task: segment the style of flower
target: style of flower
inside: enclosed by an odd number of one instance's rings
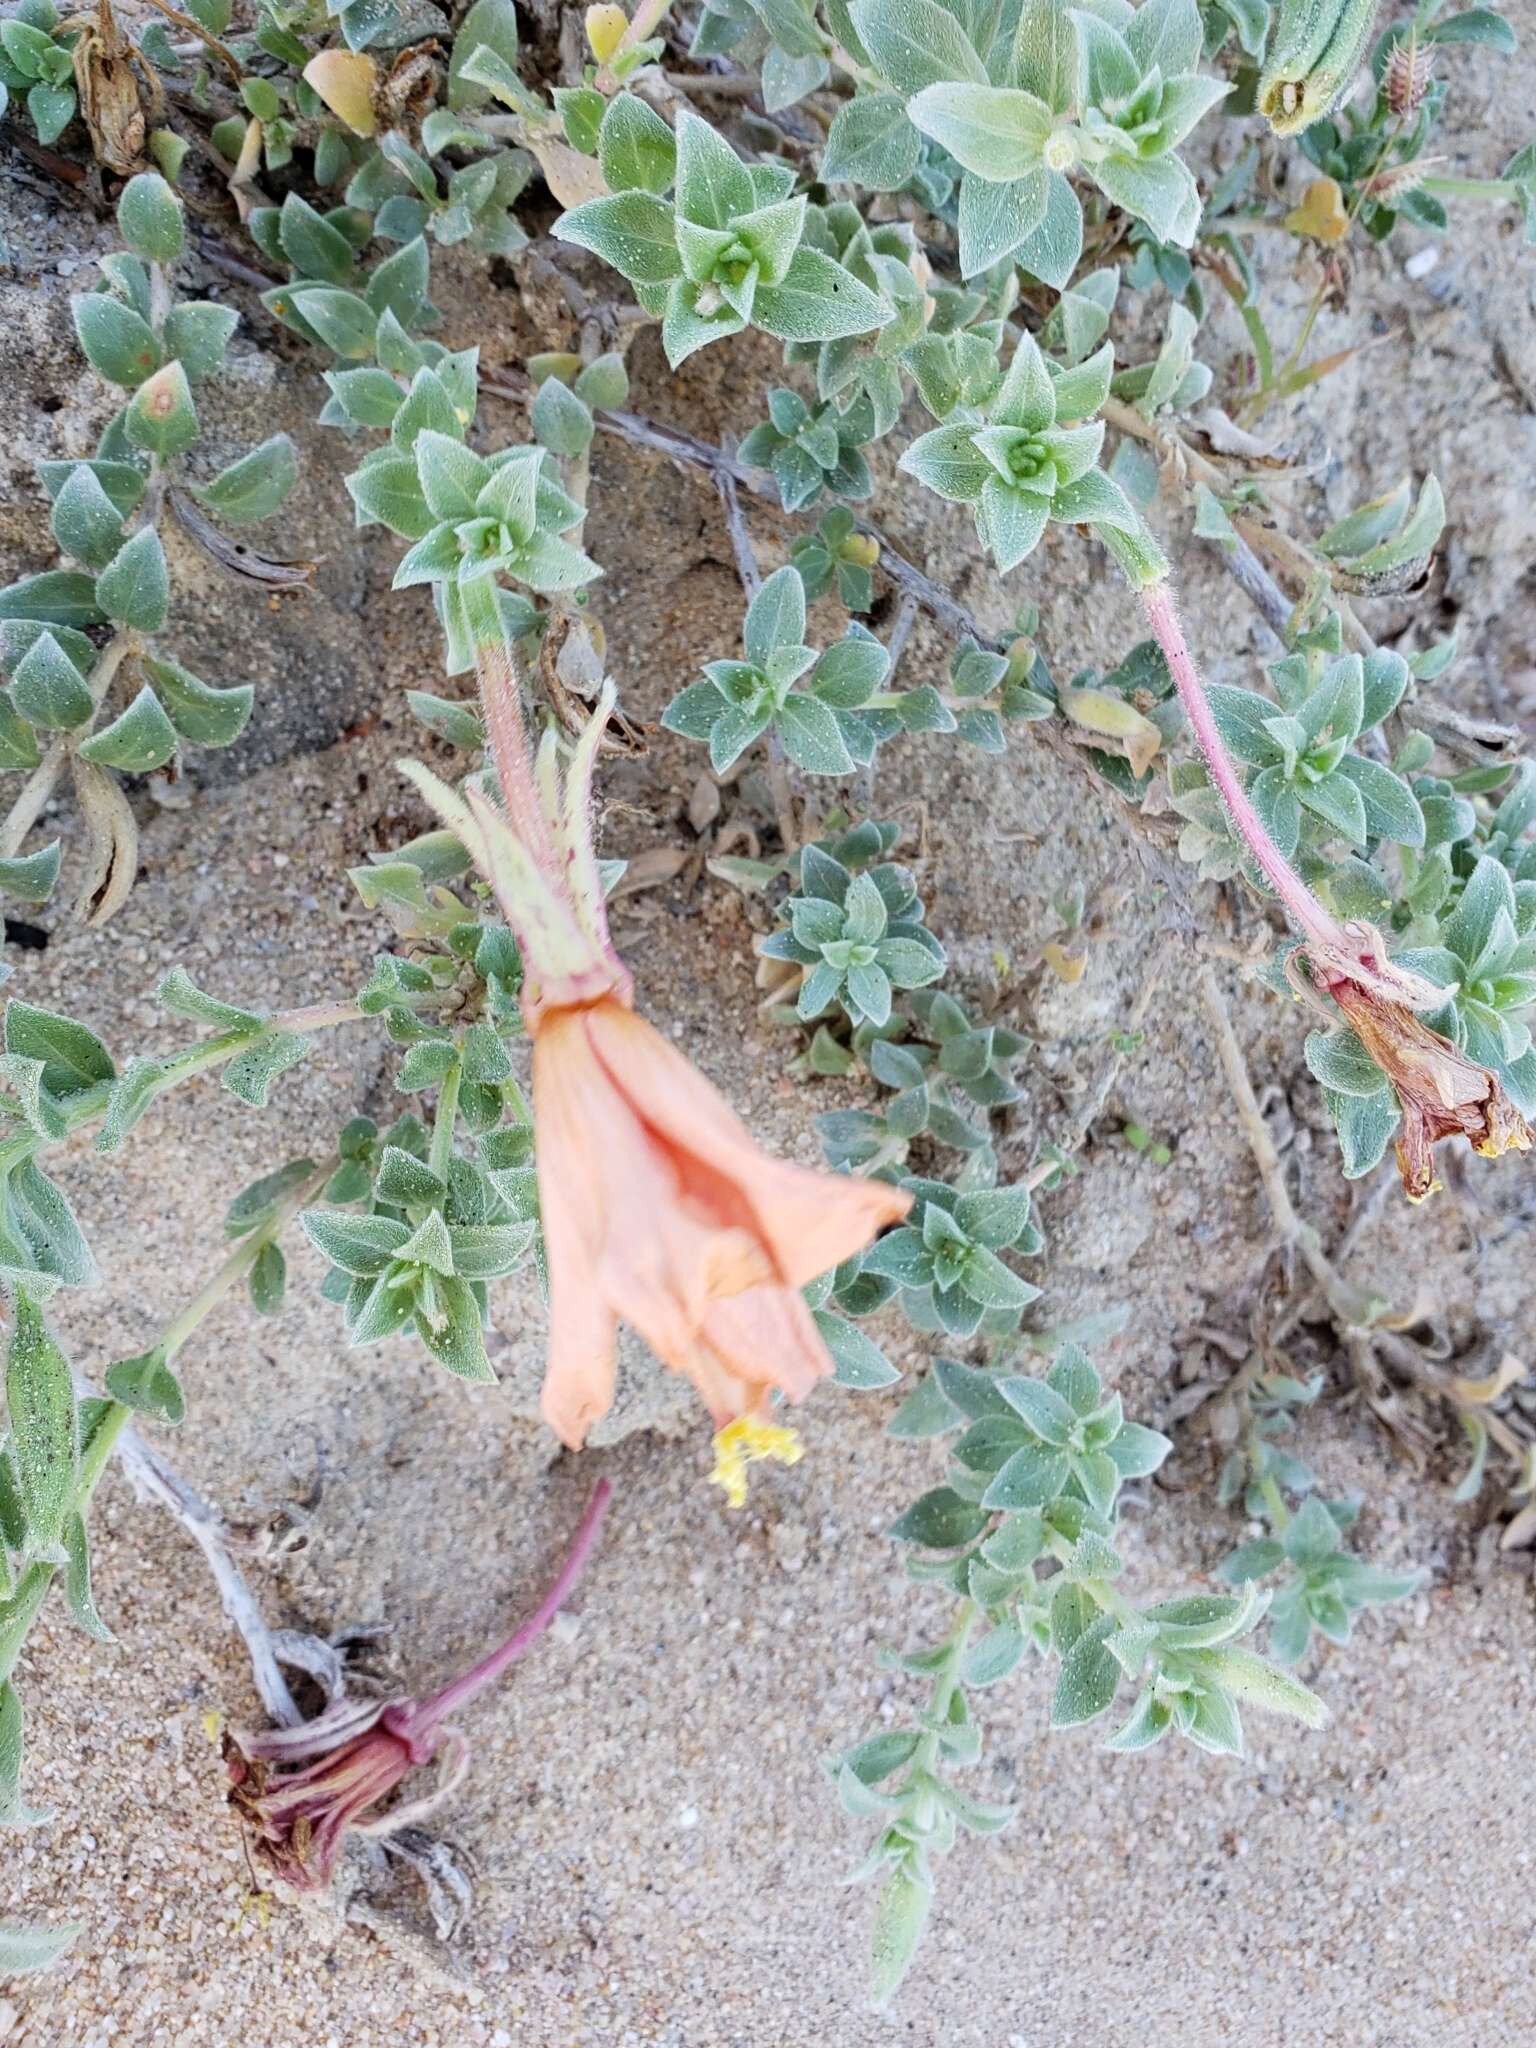
[[[536,1641],[565,1602],[597,1541],[611,1490],[608,1480],[598,1481],[565,1560],[538,1608],[508,1639],[473,1668],[424,1701],[398,1699],[387,1702],[339,1699],[313,1720],[298,1726],[225,1737],[224,1752],[230,1783],[229,1802],[247,1826],[256,1858],[278,1880],[296,1891],[319,1891],[328,1885],[349,1832],[382,1837],[426,1819],[461,1782],[470,1764],[469,1745],[448,1723],[450,1716],[493,1682]],[[440,1747],[447,1751],[446,1767],[432,1792],[415,1800],[377,1811],[411,1771],[434,1760]]]
[[[814,1171],[769,1158],[715,1089],[632,1008],[632,984],[609,939],[588,806],[591,769],[613,696],[605,689],[561,788],[552,733],[530,760],[513,658],[493,603],[475,606],[489,579],[465,586],[486,720],[506,811],[472,783],[460,795],[417,765],[407,771],[489,879],[525,957],[524,1013],[532,1040],[537,1172],[550,1298],[550,1343],[541,1412],[567,1444],[576,1449],[613,1401],[618,1323],[631,1322],[666,1365],[694,1382],[719,1431],[746,1416],[763,1423],[773,1391],[800,1401],[834,1365],[799,1288],[864,1247],[911,1206],[908,1195],[881,1182]]]

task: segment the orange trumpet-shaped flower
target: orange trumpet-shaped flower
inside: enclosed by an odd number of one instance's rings
[[[1533,1138],[1523,1116],[1509,1099],[1497,1075],[1473,1061],[1402,1002],[1391,1000],[1352,979],[1325,980],[1327,992],[1347,1017],[1368,1054],[1385,1073],[1398,1099],[1403,1117],[1395,1147],[1403,1185],[1411,1201],[1422,1201],[1437,1188],[1432,1146],[1443,1137],[1463,1136],[1479,1154],[1494,1158],[1509,1150],[1529,1150]]]
[[[832,1366],[799,1287],[856,1252],[910,1207],[908,1195],[883,1183],[812,1171],[767,1157],[714,1088],[644,1020],[613,999],[547,1015],[535,1032],[533,1069],[538,1178],[551,1296],[550,1350],[541,1409],[565,1442],[576,1447],[613,1400],[617,1324],[630,1321],[665,1364],[693,1380],[719,1429],[742,1415],[761,1415],[771,1388],[798,1402]]]
[[[476,627],[478,675],[504,808],[471,782],[461,795],[413,763],[405,769],[463,843],[491,885],[524,954],[524,1016],[532,1039],[536,1160],[551,1305],[550,1347],[541,1410],[566,1443],[577,1448],[613,1399],[618,1323],[631,1322],[666,1365],[692,1379],[719,1429],[748,1423],[732,1454],[784,1456],[759,1426],[772,1389],[800,1401],[834,1365],[799,1288],[857,1251],[909,1209],[910,1197],[885,1183],[810,1170],[766,1156],[716,1090],[633,1009],[630,977],[611,947],[590,824],[589,777],[613,695],[608,684],[561,785],[552,733],[531,760],[522,723],[518,678],[494,606],[465,604]]]

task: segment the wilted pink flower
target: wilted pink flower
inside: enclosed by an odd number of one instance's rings
[[[469,1748],[461,1734],[446,1725],[451,1714],[501,1675],[542,1633],[566,1599],[596,1542],[611,1489],[602,1479],[594,1490],[565,1562],[539,1606],[511,1637],[468,1672],[425,1701],[366,1702],[342,1699],[302,1726],[224,1737],[224,1753],[230,1781],[229,1801],[250,1830],[256,1856],[277,1879],[297,1891],[321,1890],[329,1883],[348,1832],[386,1835],[424,1819],[453,1791],[469,1766]],[[433,1792],[420,1799],[377,1811],[412,1769],[433,1761],[441,1747],[447,1751],[447,1764]]]

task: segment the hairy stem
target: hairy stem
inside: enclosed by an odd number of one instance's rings
[[[579,1578],[598,1539],[612,1490],[607,1478],[598,1480],[564,1561],[538,1607],[503,1644],[436,1695],[422,1704],[410,1717],[413,1738],[441,1725],[461,1706],[500,1677],[548,1628]]]
[[[245,1237],[165,1330],[159,1343],[167,1358],[174,1356],[219,1304],[254,1267],[266,1247],[277,1240],[301,1209],[322,1191],[339,1164],[339,1155],[332,1154],[278,1204],[268,1219]]]
[[[1244,784],[1223,740],[1178,620],[1170,587],[1158,582],[1138,592],[1145,614],[1172,673],[1181,702],[1212,777],[1236,829],[1291,918],[1306,937],[1335,948],[1348,949],[1348,937],[1274,843],[1247,794]]]
[[[439,1089],[435,1111],[428,1163],[429,1169],[441,1181],[446,1182],[452,1158],[462,1071],[457,1061],[448,1071]]]

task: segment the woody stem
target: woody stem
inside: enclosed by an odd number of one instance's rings
[[[1164,581],[1137,590],[1154,635],[1169,665],[1181,702],[1212,777],[1235,828],[1303,936],[1331,947],[1348,948],[1347,935],[1302,879],[1269,834],[1250,799],[1223,739],[1176,614],[1172,591]]]

